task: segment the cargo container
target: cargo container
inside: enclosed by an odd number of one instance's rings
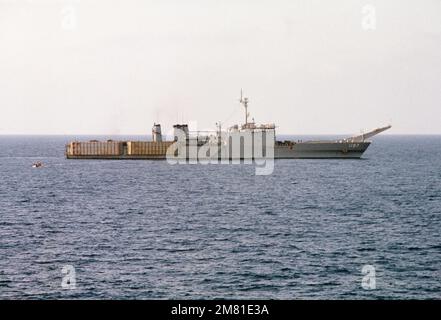
[[[117,156],[123,154],[122,142],[114,141],[101,142],[97,141],[91,141],[87,142],[72,142],[68,145],[67,150],[67,154],[71,156]]]
[[[127,155],[132,156],[165,156],[168,148],[173,142],[172,141],[166,142],[139,141],[127,141]]]

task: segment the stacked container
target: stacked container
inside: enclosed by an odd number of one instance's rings
[[[168,141],[170,142],[160,142],[140,141],[127,141],[127,154],[137,156],[145,156],[149,155],[154,156],[165,156],[168,148],[174,142]]]
[[[75,156],[118,156],[123,154],[122,142],[112,141],[103,142],[95,141],[91,141],[89,142],[71,142],[68,146],[68,155]]]

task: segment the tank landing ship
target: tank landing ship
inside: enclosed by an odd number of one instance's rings
[[[240,102],[245,110],[245,122],[242,126],[236,125],[232,126],[224,133],[219,125],[217,132],[190,132],[186,124],[173,125],[175,132],[173,141],[163,141],[160,124],[154,124],[152,131],[152,141],[117,141],[109,140],[102,142],[94,140],[86,142],[72,142],[66,145],[66,158],[71,159],[165,159],[170,155],[171,146],[180,143],[185,145],[188,151],[188,145],[196,146],[197,150],[207,146],[217,150],[218,154],[230,154],[233,147],[230,142],[237,136],[247,136],[252,138],[245,143],[245,139],[236,139],[240,145],[239,156],[229,156],[229,159],[245,159],[256,158],[254,151],[262,146],[255,143],[258,136],[273,137],[270,143],[274,142],[274,159],[312,159],[335,158],[342,159],[346,158],[353,159],[360,158],[370,144],[368,139],[392,127],[390,126],[383,127],[364,134],[338,140],[310,141],[277,141],[275,133],[275,124],[268,124],[258,125],[253,121],[248,121],[249,116],[248,109],[249,98],[243,98],[241,93]],[[179,134],[184,134],[184,143],[177,138]],[[249,146],[253,152],[244,152]],[[190,152],[186,152],[186,158],[189,159]],[[217,159],[217,154],[215,156],[209,159]],[[265,140],[265,147],[269,140]],[[263,149],[262,154],[267,153]]]

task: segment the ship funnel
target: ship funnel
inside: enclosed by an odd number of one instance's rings
[[[152,128],[152,138],[153,142],[162,142],[162,138],[161,125],[155,123]]]
[[[189,136],[189,132],[188,125],[186,124],[175,124],[177,125],[173,125],[174,133],[174,140],[177,141],[180,131],[184,133],[187,140],[188,140]]]

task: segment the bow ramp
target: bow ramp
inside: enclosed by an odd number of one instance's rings
[[[365,133],[361,135],[355,136],[345,139],[346,141],[351,142],[364,142],[365,140],[370,138],[378,134],[391,128],[391,125],[375,129],[367,133]]]

